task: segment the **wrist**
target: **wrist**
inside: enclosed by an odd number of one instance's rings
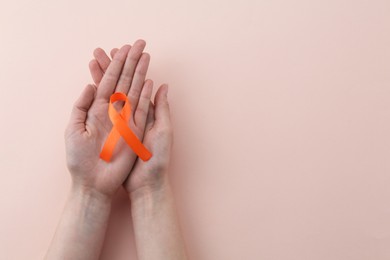
[[[148,223],[155,220],[163,217],[167,211],[167,207],[172,204],[173,197],[171,192],[171,188],[169,182],[165,182],[157,187],[145,186],[129,194],[131,202],[133,221],[140,223]]]
[[[103,206],[112,204],[111,203],[111,197],[98,191],[94,189],[80,184],[74,183],[72,183],[71,192],[71,197],[76,199],[80,201],[87,202],[88,204],[95,205],[99,205]]]
[[[150,181],[128,192],[131,201],[143,200],[145,198],[152,199],[161,196],[165,192],[170,190],[170,185],[168,177],[166,173],[167,172],[163,172],[157,175],[159,176]]]

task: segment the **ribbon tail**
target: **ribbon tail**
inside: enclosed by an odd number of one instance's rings
[[[109,162],[112,156],[116,145],[120,138],[120,134],[119,133],[116,129],[117,128],[113,127],[107,138],[105,142],[99,157],[107,162]]]
[[[152,156],[151,152],[145,147],[137,137],[131,130],[127,125],[127,123],[121,118],[122,119],[118,119],[114,125],[114,126],[127,143],[140,158],[144,161],[148,161]]]

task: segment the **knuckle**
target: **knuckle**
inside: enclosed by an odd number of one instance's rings
[[[157,131],[157,135],[161,137],[169,137],[173,136],[173,131],[171,127],[167,126],[162,126],[164,127],[160,127]]]
[[[122,73],[121,76],[121,81],[127,83],[125,84],[129,84],[132,80],[132,76],[127,73]]]
[[[116,73],[115,75],[112,71],[108,71],[104,76],[105,79],[109,81],[112,81],[117,79]]]
[[[138,56],[134,54],[130,54],[128,57],[129,61],[134,62],[134,63],[138,62],[139,58]]]
[[[137,113],[142,116],[146,116],[147,114],[147,112],[145,108],[143,108],[139,107],[138,109],[137,107]]]
[[[136,68],[136,69],[135,73],[141,77],[145,77],[147,73],[147,71],[143,68],[139,66]]]
[[[136,100],[140,99],[140,95],[141,93],[139,89],[132,87],[134,88],[130,88],[129,95],[132,98]]]

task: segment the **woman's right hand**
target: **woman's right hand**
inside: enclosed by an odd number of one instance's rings
[[[165,84],[160,87],[155,95],[154,104],[150,104],[143,141],[144,145],[150,149],[152,156],[148,161],[142,161],[139,157],[132,171],[124,184],[124,186],[129,194],[141,191],[152,191],[155,189],[160,189],[166,182],[167,174],[169,166],[172,146],[173,142],[173,131],[170,116],[169,104],[167,95],[168,93],[168,85]]]

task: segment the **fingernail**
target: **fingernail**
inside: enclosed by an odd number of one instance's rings
[[[165,92],[164,93],[167,98],[169,88],[168,84],[166,84]]]

